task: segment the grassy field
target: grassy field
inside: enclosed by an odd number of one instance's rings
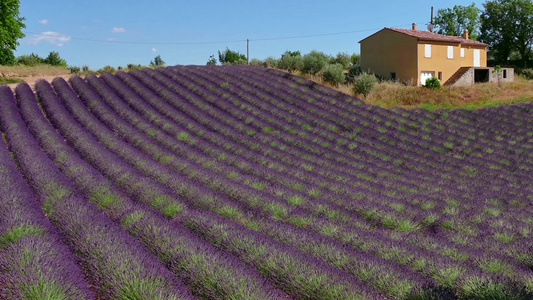
[[[62,75],[69,74],[69,70],[64,67],[52,66],[42,64],[44,65],[32,66],[6,66],[0,65],[0,72],[1,78],[19,78],[41,76],[58,76]]]
[[[444,87],[439,90],[433,90],[421,87],[407,86],[400,83],[387,81],[377,84],[375,90],[364,101],[365,103],[378,106],[385,108],[400,107],[407,108],[422,108],[431,110],[459,108],[468,109],[473,109],[514,103],[525,102],[533,100],[533,82],[516,75],[515,82],[505,83],[500,87],[495,83],[482,83],[471,86],[459,87]],[[352,94],[352,85],[343,85],[336,87],[331,87],[347,94]],[[320,76],[305,76],[309,79],[321,84],[328,85],[324,83]],[[356,95],[362,99],[363,95]]]

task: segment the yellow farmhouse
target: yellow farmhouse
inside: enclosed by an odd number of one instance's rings
[[[412,29],[385,28],[360,41],[361,51],[361,67],[363,71],[373,73],[387,79],[397,80],[419,86],[425,84],[426,78],[437,77],[442,84],[453,84],[462,78],[465,84],[471,84],[475,82],[489,81],[489,77],[492,77],[487,66],[487,44],[469,39],[467,30],[462,36],[448,36],[426,31],[418,30],[414,22]]]

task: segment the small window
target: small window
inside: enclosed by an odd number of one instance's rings
[[[391,80],[396,80],[396,73],[395,72],[391,72],[390,74]]]
[[[505,68],[503,71],[503,78],[507,78],[507,71]]]
[[[462,48],[460,50],[460,55],[461,57],[465,57],[465,50],[466,49]]]
[[[438,80],[441,81],[442,81],[442,72],[438,72]]]
[[[453,46],[447,46],[447,58],[449,59],[453,59],[454,57],[454,53],[453,53],[454,51]]]
[[[425,44],[425,48],[424,55],[426,58],[431,58],[431,45],[429,44]]]

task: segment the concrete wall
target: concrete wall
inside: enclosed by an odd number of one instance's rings
[[[514,80],[514,68],[502,68],[502,82],[513,82]],[[490,69],[489,78],[489,82],[498,82],[498,77],[496,73],[492,71],[495,69],[491,67]],[[505,79],[503,75],[507,75],[505,77]]]
[[[471,68],[452,85],[455,86],[467,86],[475,84],[475,70],[484,69],[488,70],[488,76],[489,74],[488,82],[494,83],[498,83],[498,78],[496,73],[494,72],[494,68],[490,67],[480,67],[478,68]],[[502,68],[502,78],[502,82],[514,82],[514,68]],[[504,73],[507,77],[503,77]]]
[[[383,29],[368,37],[360,42],[361,50],[361,69],[365,72],[370,72],[380,76],[386,79],[391,79],[391,73],[395,73],[397,80],[408,82],[416,82],[417,76],[417,42],[415,38],[396,32],[387,29]]]

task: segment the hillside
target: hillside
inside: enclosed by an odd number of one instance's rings
[[[531,299],[533,288],[533,102],[473,110],[448,110],[436,111],[381,108],[299,77],[278,70],[247,66],[178,66],[71,78],[37,82],[33,90],[25,82],[13,89],[0,85],[0,127],[4,143],[0,147],[0,223],[0,298],[134,299]]]

